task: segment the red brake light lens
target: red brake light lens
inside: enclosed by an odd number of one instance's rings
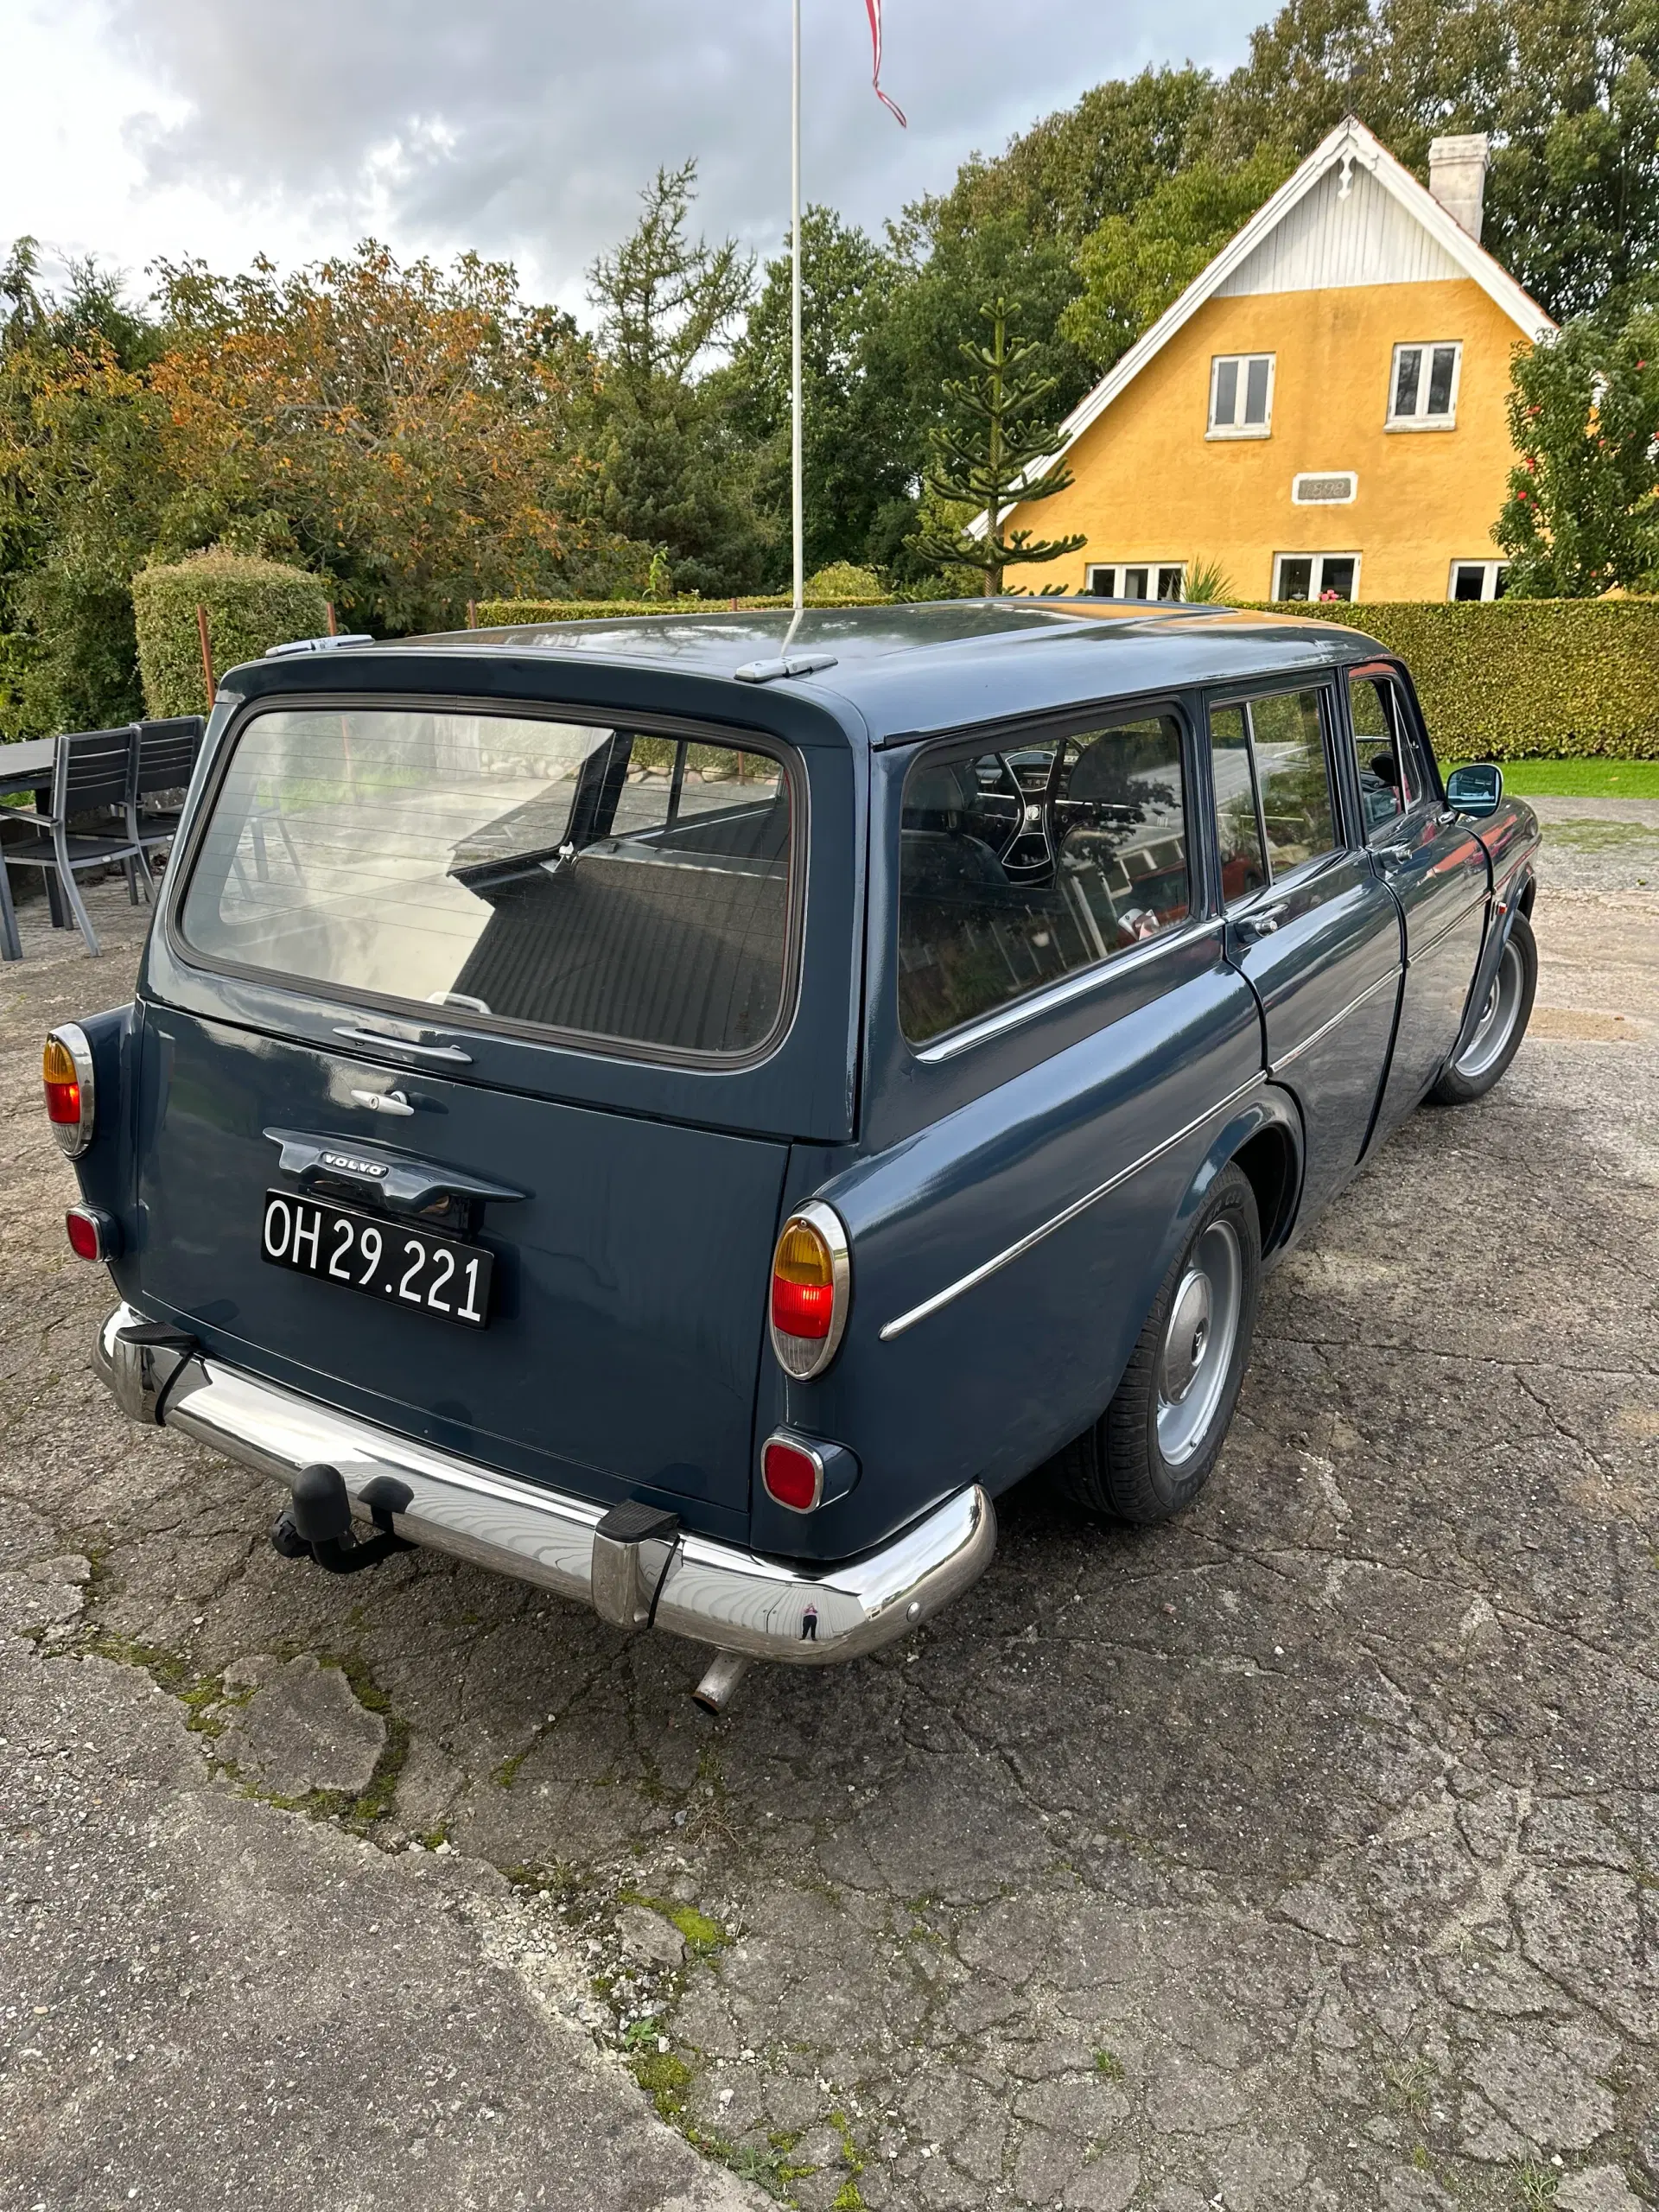
[[[810,1512],[818,1504],[823,1485],[823,1468],[814,1454],[805,1447],[775,1438],[767,1441],[763,1452],[763,1480],[768,1494],[779,1503],[798,1512]]]
[[[774,1326],[797,1337],[821,1339],[829,1335],[834,1305],[833,1258],[823,1233],[806,1221],[796,1219],[786,1224],[774,1259],[772,1291],[772,1315]]]
[[[774,1253],[770,1294],[771,1341],[781,1365],[796,1379],[808,1379],[827,1368],[838,1346],[847,1316],[850,1280],[848,1241],[839,1219],[828,1206],[814,1201],[786,1222]]]

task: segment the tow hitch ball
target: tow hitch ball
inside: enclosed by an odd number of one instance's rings
[[[294,1480],[290,1502],[277,1516],[270,1537],[274,1548],[286,1559],[310,1558],[328,1573],[350,1575],[374,1567],[396,1552],[414,1548],[394,1530],[391,1516],[412,1502],[413,1491],[391,1476],[377,1477],[361,1492],[378,1533],[361,1541],[354,1536],[351,1499],[341,1475],[332,1465],[318,1465],[304,1468]]]

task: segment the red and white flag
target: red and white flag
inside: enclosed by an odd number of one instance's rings
[[[882,0],[866,0],[872,38],[873,57],[873,86],[878,98],[903,127],[907,127],[907,120],[904,113],[881,87],[880,78],[882,58]]]

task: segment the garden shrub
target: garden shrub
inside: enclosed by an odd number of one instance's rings
[[[1442,760],[1596,757],[1631,760],[1659,759],[1659,597],[1566,601],[1500,600],[1493,602],[1282,603],[1251,610],[1343,622],[1368,633],[1405,660],[1414,677],[1438,753]],[[720,613],[723,601],[686,600],[673,602],[503,601],[480,602],[477,618],[486,626],[614,619],[684,612]],[[787,596],[773,595],[739,601],[745,612],[786,608]],[[881,603],[874,594],[822,600],[809,585],[808,605]]]
[[[1345,623],[1374,637],[1405,661],[1414,677],[1437,753],[1441,760],[1595,757],[1627,760],[1659,759],[1659,598],[1630,596],[1584,600],[1503,599],[1491,602],[1281,603],[1267,611]]]
[[[257,658],[272,645],[324,634],[329,615],[325,588],[320,579],[296,568],[213,549],[170,565],[148,567],[134,577],[132,585],[139,663],[147,712],[153,717],[205,712],[207,706],[195,608],[206,607],[215,677],[219,678],[238,664]]]

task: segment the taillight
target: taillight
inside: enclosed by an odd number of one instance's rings
[[[773,1351],[787,1373],[796,1379],[807,1380],[821,1373],[833,1359],[845,1326],[850,1293],[850,1262],[847,1235],[837,1216],[827,1205],[813,1200],[786,1221],[775,1251],[771,1281],[770,1325]]]
[[[810,1446],[776,1434],[766,1441],[762,1452],[762,1473],[766,1491],[778,1503],[802,1514],[815,1510],[823,1498],[824,1466],[819,1453]]]
[[[81,1155],[91,1143],[94,1128],[95,1097],[92,1053],[84,1033],[77,1025],[66,1024],[50,1032],[43,1051],[42,1072],[47,1112],[60,1149],[71,1159]]]

